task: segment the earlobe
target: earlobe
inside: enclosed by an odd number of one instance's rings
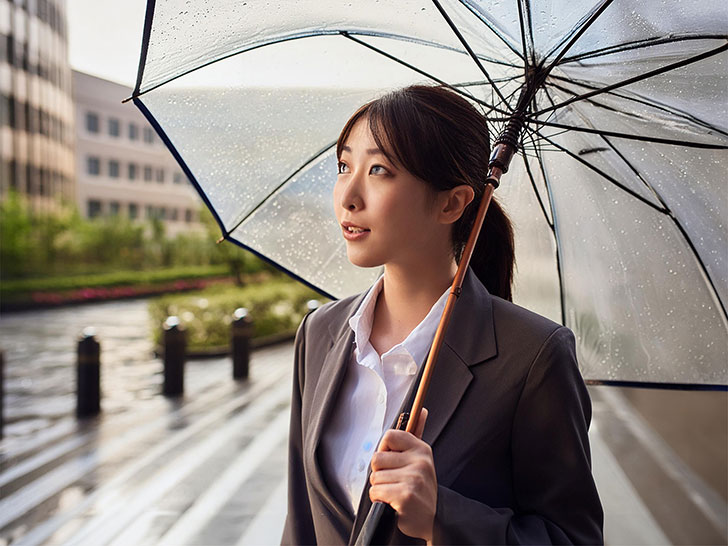
[[[440,210],[440,223],[451,224],[460,219],[465,209],[474,199],[474,192],[473,188],[467,185],[460,185],[445,192],[445,199],[443,205]]]

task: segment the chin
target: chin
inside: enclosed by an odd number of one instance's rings
[[[349,262],[358,267],[365,268],[370,268],[382,266],[384,263],[384,261],[374,256],[365,253],[354,251],[347,249],[347,255]]]

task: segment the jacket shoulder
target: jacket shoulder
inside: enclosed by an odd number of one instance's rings
[[[494,321],[497,329],[500,327],[508,330],[508,336],[527,337],[537,342],[543,342],[561,328],[566,333],[573,335],[570,329],[550,319],[519,305],[492,295],[492,300]]]

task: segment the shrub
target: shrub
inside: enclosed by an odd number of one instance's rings
[[[297,327],[307,310],[307,302],[312,299],[324,299],[314,291],[294,281],[284,278],[276,278],[263,283],[251,284],[243,287],[218,285],[209,287],[201,291],[179,295],[166,295],[150,301],[149,306],[150,317],[154,326],[154,338],[158,345],[161,341],[162,324],[168,316],[177,316],[187,331],[188,348],[192,350],[204,348],[228,346],[230,336],[230,327],[234,311],[240,307],[247,308],[253,321],[253,337],[263,337],[275,334],[294,333]]]

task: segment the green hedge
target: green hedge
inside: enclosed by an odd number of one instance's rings
[[[195,266],[179,267],[159,270],[145,271],[119,271],[111,273],[23,279],[3,281],[0,287],[0,294],[4,297],[35,292],[60,292],[92,287],[109,287],[129,285],[156,284],[183,279],[195,279],[228,276],[230,272],[228,265]]]
[[[307,310],[307,302],[312,299],[323,301],[322,297],[312,290],[290,279],[280,278],[261,283],[241,287],[217,285],[209,287],[201,291],[175,295],[166,295],[152,300],[149,304],[149,312],[154,328],[154,338],[157,345],[161,343],[162,324],[168,316],[177,316],[186,329],[188,349],[191,351],[228,346],[230,339],[230,326],[235,308],[246,307],[253,321],[254,329],[253,337],[264,337],[276,334],[294,333],[297,327]]]

